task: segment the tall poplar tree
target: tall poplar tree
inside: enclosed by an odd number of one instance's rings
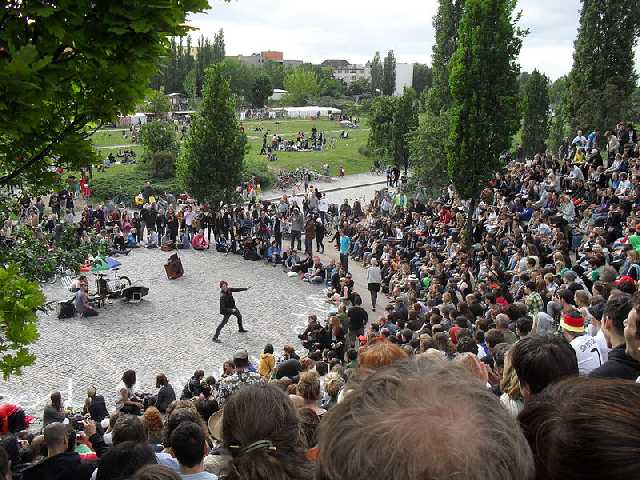
[[[384,95],[393,95],[395,91],[396,75],[396,61],[395,56],[393,50],[389,50],[387,55],[384,60],[383,71],[383,76],[382,91]]]
[[[451,119],[448,149],[448,169],[450,178],[460,196],[468,202],[465,242],[468,248],[471,244],[474,212],[481,192],[489,180],[502,165],[500,156],[509,149],[512,135],[519,129],[518,88],[519,63],[518,57],[522,43],[522,32],[514,25],[518,18],[513,16],[516,0],[466,0],[465,9],[458,33],[458,45],[450,63],[449,83],[453,102],[450,110]]]
[[[429,109],[437,115],[442,110],[448,110],[451,104],[451,96],[449,86],[449,62],[456,49],[458,36],[458,28],[464,9],[464,0],[440,0],[438,11],[433,20],[433,26],[435,30],[435,42],[432,51],[432,88],[429,101]]]
[[[525,155],[529,157],[538,153],[544,153],[546,146],[546,142],[549,132],[549,81],[547,77],[536,70],[530,75],[524,88],[523,103],[522,107],[523,111],[523,120],[522,143]]]
[[[636,0],[583,0],[577,39],[575,45],[573,69],[570,74],[570,109],[572,126],[588,130],[599,128],[604,130],[613,128],[618,121],[625,119],[631,96],[636,86],[637,78],[634,68],[634,48],[640,28],[640,2]]]
[[[370,66],[371,74],[371,86],[374,93],[376,93],[378,89],[382,93],[383,85],[383,77],[384,75],[383,68],[379,52],[376,52]]]
[[[240,181],[247,138],[240,129],[235,114],[235,103],[230,91],[229,81],[223,74],[223,64],[215,64],[206,71],[202,105],[193,118],[192,125],[186,138],[183,142],[176,167],[177,178],[183,188],[200,201],[218,202],[232,198],[236,186]]]

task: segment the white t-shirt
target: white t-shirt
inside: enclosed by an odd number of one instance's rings
[[[593,370],[601,366],[602,361],[597,342],[595,338],[588,335],[581,335],[572,340],[570,343],[576,353],[580,375],[588,375]]]
[[[593,323],[588,326],[588,334],[595,338],[601,358],[603,364],[608,361],[608,354],[610,350],[607,341],[601,328],[596,331],[596,327]]]
[[[318,210],[321,212],[328,212],[329,206],[329,205],[326,199],[324,198],[323,198],[318,201]]]

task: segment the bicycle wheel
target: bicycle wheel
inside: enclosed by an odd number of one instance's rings
[[[121,288],[123,288],[123,289],[131,286],[132,284],[131,280],[126,276],[120,276],[119,279]]]

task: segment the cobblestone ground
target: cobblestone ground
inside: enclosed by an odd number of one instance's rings
[[[38,359],[35,365],[24,370],[23,375],[2,383],[0,389],[5,401],[19,403],[30,413],[39,417],[51,391],[60,390],[67,403],[70,397],[75,408],[81,407],[87,386],[95,385],[111,406],[116,396],[115,390],[123,371],[130,368],[138,372],[138,390],[152,392],[156,374],[162,372],[168,376],[178,395],[192,373],[199,367],[218,377],[223,362],[239,348],[245,348],[252,357],[259,355],[265,343],[272,343],[278,352],[285,343],[301,348],[297,335],[304,328],[308,313],[324,314],[327,310],[323,289],[287,276],[282,270],[260,262],[249,262],[233,254],[226,256],[212,250],[204,252],[189,250],[180,254],[185,271],[184,278],[171,281],[167,279],[163,266],[169,254],[158,250],[137,249],[128,256],[118,258],[122,263],[120,273],[129,276],[132,281],[150,287],[150,293],[140,304],[130,305],[118,300],[102,309],[97,317],[59,320],[54,313],[40,317],[40,339],[32,348]],[[239,334],[233,316],[221,334],[222,344],[213,344],[211,339],[215,326],[221,317],[219,313],[218,282],[226,278],[232,286],[251,287],[250,291],[234,294],[249,334]],[[71,296],[58,284],[44,288],[48,300],[61,300]],[[89,285],[96,285],[93,275]]]

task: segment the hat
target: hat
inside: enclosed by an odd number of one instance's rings
[[[208,430],[211,436],[216,440],[220,442],[223,441],[222,424],[223,426],[223,410],[221,409],[209,417],[208,424]]]
[[[246,350],[239,350],[234,354],[233,359],[234,361],[238,360],[243,361],[248,361],[248,354]]]
[[[417,276],[413,274],[409,276],[407,280],[409,281],[407,282],[418,282],[419,280]]]
[[[632,283],[636,281],[630,276],[629,275],[625,275],[614,281],[615,286],[616,285],[619,285],[623,283],[627,283],[630,282]]]
[[[567,313],[562,316],[561,325],[562,329],[569,332],[581,334],[585,332],[584,321],[583,317],[579,312],[574,310]]]

